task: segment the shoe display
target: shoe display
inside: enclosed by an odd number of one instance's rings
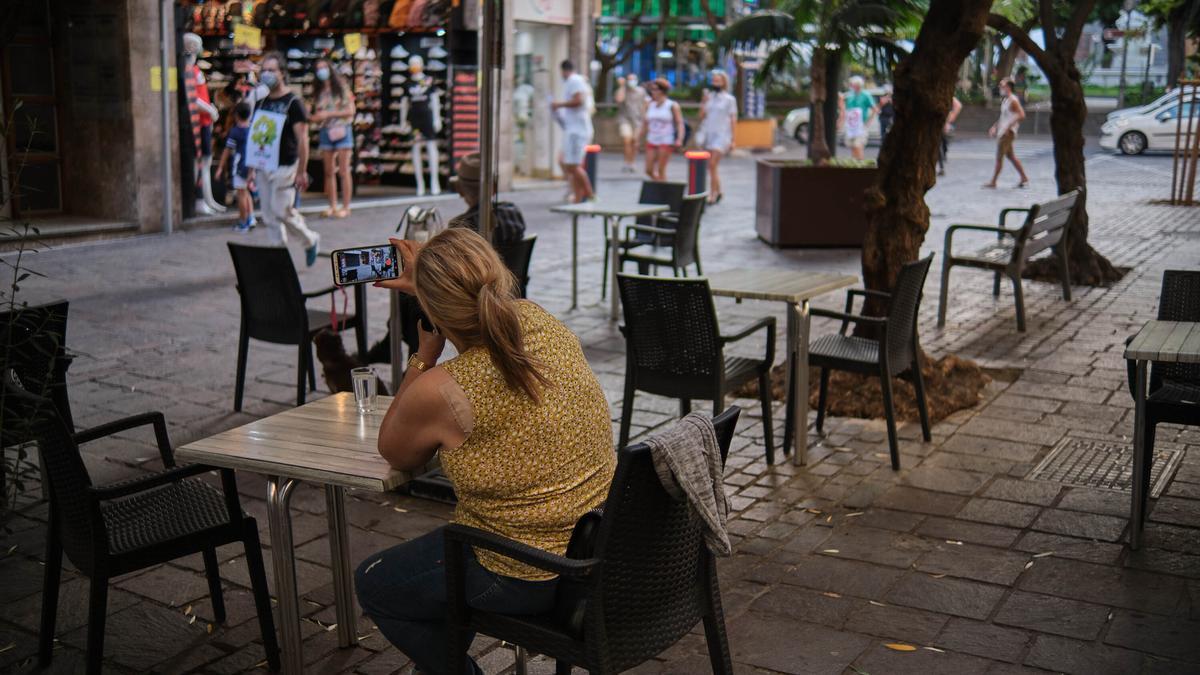
[[[212,64],[209,61],[201,59],[196,64],[202,70],[209,70],[212,68]]]
[[[295,48],[287,49],[286,56],[289,59],[299,59],[304,57],[304,53],[299,49]]]
[[[391,65],[391,72],[398,73],[403,72],[407,72],[408,68],[407,63],[403,61],[393,61]]]
[[[393,59],[405,59],[409,57],[409,52],[401,45],[395,45],[390,52],[389,56]]]
[[[305,67],[303,63],[296,61],[292,60],[287,62],[287,68],[290,70],[303,70]]]
[[[400,74],[393,74],[389,79],[389,84],[401,84],[406,83],[407,79],[404,75]]]
[[[429,50],[428,54],[431,58],[438,59],[443,59],[447,57],[448,53],[443,47],[439,46],[435,46]]]
[[[439,60],[431,60],[426,66],[426,70],[433,72],[445,71],[447,67],[445,63]]]

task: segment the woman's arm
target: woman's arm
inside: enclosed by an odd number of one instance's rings
[[[441,367],[422,372],[415,367],[409,367],[402,383],[380,427],[377,447],[380,454],[392,467],[404,471],[414,471],[427,464],[440,447],[457,448],[467,438],[440,390],[445,385],[453,383],[453,379]],[[418,357],[428,364],[423,355],[418,352]]]
[[[678,104],[673,102],[672,109],[676,127],[675,146],[680,148],[683,144],[685,131],[683,118],[681,108]]]
[[[344,99],[345,103],[344,107],[338,109],[331,114],[332,117],[351,119],[355,115],[356,109],[356,102],[353,93],[347,92],[347,97]]]

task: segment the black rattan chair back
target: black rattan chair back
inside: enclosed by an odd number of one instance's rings
[[[639,443],[621,451],[597,540],[595,556],[602,560],[597,602],[591,602],[584,622],[586,635],[605,635],[604,653],[594,656],[607,665],[605,672],[618,672],[644,662],[671,646],[696,625],[708,608],[709,564],[712,559],[704,541],[701,521],[691,514],[687,500],[676,501],[666,493],[655,471],[648,446]],[[712,420],[723,459],[727,455],[740,410],[734,406]]]
[[[635,369],[638,389],[677,398],[691,397],[697,389],[709,387],[723,372],[723,355],[716,312],[707,279],[664,278],[619,274],[618,279],[625,322],[629,367]]]
[[[527,287],[529,279],[529,269],[533,250],[537,239],[536,234],[520,241],[496,246],[496,250],[507,267],[513,274],[517,281],[520,297],[527,297]]]
[[[685,268],[697,262],[696,256],[700,225],[708,193],[701,193],[684,197],[681,204],[676,232],[672,243],[674,256],[674,265],[679,268]]]
[[[922,259],[905,264],[899,272],[895,286],[891,293],[887,325],[888,325],[886,350],[889,368],[893,375],[906,370],[913,363],[917,341],[917,321],[925,280],[933,258],[932,254]]]
[[[307,313],[299,279],[289,252],[285,247],[262,247],[228,243],[236,274],[241,302],[242,318],[249,337],[269,342],[284,344],[303,344],[308,338]]]
[[[5,351],[0,357],[0,363],[4,369],[10,369],[25,390],[37,396],[49,398],[68,427],[74,429],[65,376],[71,360],[65,350],[68,309],[68,302],[60,301],[43,305],[25,307],[0,315],[0,339],[4,340]],[[17,435],[13,435],[13,427],[3,429],[3,447],[23,442]]]
[[[668,206],[667,214],[676,214],[680,213],[687,187],[686,183],[659,181],[643,181],[638,201],[641,204],[664,204]],[[637,218],[636,223],[642,225],[652,225],[656,223],[660,227],[664,226],[663,222],[650,216],[642,216]]]
[[[74,565],[84,571],[90,570],[94,561],[94,552],[104,547],[104,530],[99,511],[93,507],[89,492],[93,484],[71,432],[56,411],[53,401],[48,397],[39,396],[9,381],[4,381],[3,414],[7,425],[16,426],[19,434],[36,442],[45,478],[49,484],[49,494],[59,525],[64,550]]]
[[[1163,274],[1157,319],[1167,321],[1200,322],[1200,270],[1166,270]],[[1200,385],[1200,364],[1182,363],[1154,363],[1151,370],[1151,391],[1155,390],[1166,380]]]

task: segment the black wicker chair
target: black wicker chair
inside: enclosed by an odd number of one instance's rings
[[[650,267],[666,266],[671,268],[674,276],[687,277],[687,266],[696,265],[698,275],[702,273],[698,253],[699,231],[700,225],[707,198],[707,192],[684,196],[677,222],[671,227],[654,227],[642,225],[632,225],[627,227],[619,258],[622,270],[627,261],[637,262],[639,274],[650,274]],[[638,234],[663,237],[668,251],[663,255],[652,252],[642,252],[642,248],[624,246],[624,242],[637,241],[636,236]]]
[[[326,310],[308,309],[305,304],[308,299],[331,294],[338,288],[334,286],[307,294],[302,291],[297,273],[288,250],[282,247],[260,247],[228,243],[238,282],[237,287],[241,302],[241,325],[239,337],[234,404],[234,411],[241,411],[244,391],[247,353],[250,338],[273,343],[298,345],[297,405],[303,405],[306,397],[305,378],[311,391],[316,389],[312,337],[321,330],[332,327],[330,312]],[[365,327],[360,319],[361,311],[338,318],[344,328],[355,327],[359,354],[367,353]]]
[[[469,632],[483,633],[557,659],[556,674],[566,674],[576,665],[597,674],[617,673],[637,666],[667,649],[703,620],[713,672],[733,673],[722,608],[715,559],[705,544],[700,523],[685,501],[674,501],[662,488],[645,444],[619,450],[615,476],[602,515],[588,514],[577,523],[567,556],[559,556],[473,528],[453,524],[445,527],[446,549],[448,622],[450,634],[449,673],[463,673]],[[561,576],[553,609],[549,615],[517,616],[488,613],[468,607],[465,597],[465,572],[463,551],[466,546],[487,549]],[[727,454],[740,411],[734,406],[713,420],[723,459]]]
[[[213,469],[202,465],[176,467],[163,416],[159,412],[137,415],[72,434],[49,400],[18,388],[7,376],[2,378],[5,423],[19,423],[25,433],[36,440],[50,488],[50,517],[39,636],[39,660],[45,666],[52,658],[63,552],[80,573],[90,578],[87,642],[87,673],[101,673],[109,579],[196,553],[203,555],[215,620],[220,624],[226,618],[215,547],[240,541],[244,547],[265,650],[271,668],[279,669],[279,656],[256,522],[242,512],[233,470],[221,470],[222,491],[195,477]],[[99,487],[93,484],[81,456],[79,445],[148,425],[152,426],[166,471]]]
[[[891,293],[855,289],[848,291],[845,311],[841,313],[813,308],[810,315],[842,319],[840,334],[824,336],[813,341],[809,348],[809,365],[821,368],[816,427],[822,433],[830,370],[842,370],[880,376],[890,450],[892,467],[896,471],[900,467],[897,440],[891,378],[908,371],[913,379],[921,421],[923,437],[926,442],[931,441],[931,435],[923,381],[920,370],[917,322],[923,287],[932,259],[932,255],[904,265],[899,273],[895,287]],[[854,295],[879,297],[888,301],[888,317],[869,317],[852,314]],[[873,326],[877,332],[878,340],[847,335],[846,330],[851,322]]]
[[[668,211],[650,216],[641,216],[635,219],[636,225],[657,227],[662,230],[673,230],[678,221],[687,187],[687,183],[660,181],[642,181],[638,204],[664,204],[668,206]],[[659,246],[670,244],[670,234],[636,231],[626,235],[619,245],[625,250],[647,245]],[[606,297],[610,246],[609,233],[605,231],[605,255],[602,264],[602,277],[601,298]],[[702,274],[698,260],[698,248],[696,253],[698,274]]]
[[[512,272],[517,281],[521,298],[527,297],[527,288],[529,280],[529,271],[532,254],[537,239],[536,234],[514,243],[496,245],[495,248],[508,269]]]
[[[620,274],[618,278],[625,322],[621,329],[626,338],[627,365],[619,440],[619,448],[628,444],[635,391],[681,399],[681,415],[689,412],[692,398],[712,400],[715,415],[723,409],[725,395],[748,381],[758,378],[767,461],[774,462],[769,372],[775,358],[775,317],[763,318],[734,335],[721,335],[707,279],[680,279],[637,276]],[[766,330],[766,350],[763,359],[724,356],[724,347],[760,331]]]
[[[1144,446],[1148,456],[1153,457],[1157,424],[1164,423],[1200,426],[1200,364],[1188,363],[1152,363],[1149,375],[1149,392],[1145,404],[1146,421],[1144,435]],[[1168,270],[1163,273],[1157,320],[1200,322],[1200,271],[1184,270]],[[1144,475],[1138,477],[1142,482],[1144,496],[1149,494],[1151,462],[1146,462]],[[1129,386],[1131,394],[1135,391],[1136,371],[1134,361],[1127,361]],[[1134,335],[1125,340],[1128,346]]]

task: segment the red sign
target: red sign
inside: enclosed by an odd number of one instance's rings
[[[1114,28],[1105,28],[1103,31],[1103,39],[1107,41],[1115,40],[1125,36],[1125,32],[1126,31]]]

